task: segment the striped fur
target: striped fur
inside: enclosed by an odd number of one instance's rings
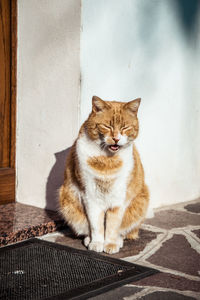
[[[140,158],[135,146],[134,141],[138,134],[139,128],[137,113],[140,102],[140,98],[126,103],[114,101],[104,101],[94,95],[92,103],[92,111],[80,130],[78,137],[72,147],[67,159],[64,182],[60,189],[59,198],[61,212],[66,221],[76,234],[85,236],[84,242],[88,249],[99,252],[103,251],[110,254],[118,252],[125,238],[133,239],[137,238],[140,225],[144,219],[147,210],[149,199],[148,189],[144,181],[144,173]]]

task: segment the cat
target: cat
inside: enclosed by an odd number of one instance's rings
[[[144,219],[148,207],[149,197],[148,188],[144,181],[144,173],[142,164],[134,143],[139,131],[139,126],[137,114],[141,99],[139,98],[129,102],[105,101],[94,95],[92,101],[92,110],[88,118],[83,124],[80,129],[78,137],[74,143],[67,158],[64,182],[59,191],[59,198],[60,210],[64,218],[75,233],[84,237],[84,245],[90,250],[101,252],[103,251],[110,254],[117,253],[123,245],[123,239],[137,239],[139,228]]]

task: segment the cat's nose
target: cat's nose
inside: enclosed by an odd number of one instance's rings
[[[119,139],[114,137],[112,138],[116,144],[119,142]]]

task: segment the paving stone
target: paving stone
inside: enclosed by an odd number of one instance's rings
[[[55,240],[55,242],[60,244],[68,246],[74,248],[84,250],[86,250],[85,246],[83,244],[83,240],[80,238],[76,237],[72,234],[71,233],[64,236],[58,236]]]
[[[200,261],[198,253],[193,249],[192,249],[190,245],[185,237],[179,234],[175,234],[172,238],[168,240],[164,243],[163,244],[160,249],[149,258],[146,260],[156,265],[159,265],[168,268],[176,270],[189,274],[193,275],[198,276],[198,272],[200,269]]]
[[[200,201],[198,202],[193,204],[189,204],[183,207],[185,208],[185,209],[191,212],[196,213],[200,213]]]
[[[199,215],[196,215],[189,213],[181,211],[173,210],[163,210],[155,213],[155,217],[151,219],[147,219],[144,224],[148,224],[151,225],[165,229],[169,229],[181,227],[185,227],[188,225],[200,225],[200,219]]]
[[[158,233],[152,232],[148,230],[146,230],[140,229],[139,234],[139,238],[136,240],[126,240],[125,239],[123,248],[121,249],[119,253],[113,254],[112,253],[112,257],[118,258],[122,258],[139,254],[146,246],[148,243],[157,237]],[[83,244],[83,239],[79,238],[76,237],[72,234],[67,233],[66,236],[62,236],[54,237],[54,242],[69,246],[69,247],[73,247],[78,249],[87,250]],[[49,235],[46,240],[52,241],[52,239]],[[103,253],[101,254],[105,255],[109,254]]]
[[[196,292],[200,292],[200,285],[199,281],[190,280],[183,277],[174,275],[169,273],[158,273],[142,279],[136,282],[131,283],[137,286],[150,286],[167,288],[174,289],[182,291],[184,291],[188,290]]]
[[[131,287],[127,286],[124,286],[117,288],[107,292],[87,299],[94,300],[114,300],[112,299],[119,300],[124,299],[124,297],[126,297],[134,295],[134,294],[139,292],[143,289],[141,288]]]
[[[130,256],[138,255],[141,251],[143,251],[147,244],[156,238],[159,233],[157,233],[147,230],[140,229],[139,234],[139,238],[136,240],[126,240],[124,241],[124,245],[120,252],[115,254],[114,256],[117,258],[122,258]]]
[[[185,296],[185,295],[173,292],[169,292],[157,291],[159,292],[154,292],[150,294],[148,294],[142,297],[138,297],[138,300],[140,299],[141,300],[195,300],[195,298],[189,296]]]
[[[200,238],[200,229],[196,230],[191,231],[199,238]]]

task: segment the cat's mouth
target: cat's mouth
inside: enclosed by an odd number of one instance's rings
[[[111,145],[107,148],[112,152],[117,152],[119,150],[120,146],[116,144],[112,145]]]

